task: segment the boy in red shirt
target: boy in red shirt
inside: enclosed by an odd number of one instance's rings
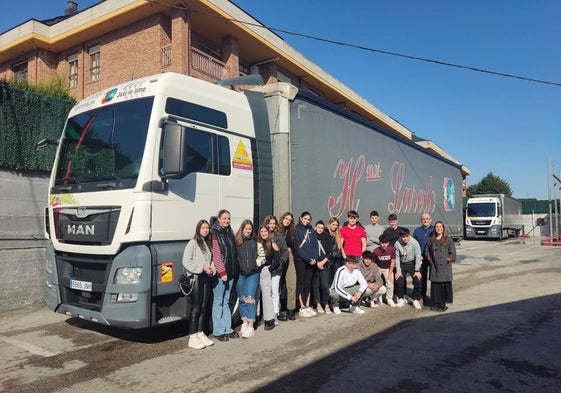
[[[341,229],[342,253],[343,258],[352,257],[357,261],[361,258],[362,254],[366,249],[366,233],[363,227],[357,224],[359,216],[357,212],[351,209],[347,214],[348,224]]]

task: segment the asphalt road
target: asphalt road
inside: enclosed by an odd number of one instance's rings
[[[54,313],[42,307],[27,308],[0,314],[0,390],[7,392],[227,392],[448,392],[561,392],[561,248],[541,246],[538,240],[509,240],[501,242],[465,241],[457,247],[459,259],[454,268],[455,301],[445,313],[437,313],[426,309],[416,310],[411,307],[367,309],[365,314],[324,315],[283,323],[270,332],[258,329],[254,338],[233,340],[198,351],[187,348],[188,338],[182,325],[147,331],[134,332],[112,329]]]

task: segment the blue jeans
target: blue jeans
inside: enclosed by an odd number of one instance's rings
[[[256,272],[249,275],[240,274],[236,286],[237,293],[239,298],[239,308],[241,319],[245,321],[252,322],[256,321],[256,307],[257,301],[255,297],[259,283],[259,273]]]
[[[213,336],[218,336],[231,333],[233,332],[232,325],[232,319],[230,307],[230,296],[234,281],[233,278],[225,282],[219,277],[215,277],[213,283],[213,301],[212,310],[213,332]]]

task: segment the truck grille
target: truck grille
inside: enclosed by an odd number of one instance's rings
[[[471,221],[472,225],[487,226],[491,225],[491,220],[474,220],[472,219]]]
[[[95,245],[106,245],[111,244],[121,211],[120,207],[112,206],[102,206],[98,207],[76,207],[54,208],[54,216],[56,233],[56,237],[60,242],[72,244]]]
[[[61,298],[63,303],[98,311],[100,310],[103,303],[103,299],[112,262],[112,258],[93,258],[88,256],[70,255],[56,255]],[[75,289],[71,287],[71,280],[91,283],[91,291]]]

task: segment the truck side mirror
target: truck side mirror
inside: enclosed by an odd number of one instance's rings
[[[35,150],[38,151],[39,151],[45,148],[50,145],[58,146],[59,142],[59,140],[43,139],[42,139],[36,143],[35,146]]]
[[[184,156],[185,136],[186,138],[185,128],[176,123],[164,123],[163,130],[161,156],[161,165],[160,174],[163,179],[171,179],[180,177],[185,173]]]

